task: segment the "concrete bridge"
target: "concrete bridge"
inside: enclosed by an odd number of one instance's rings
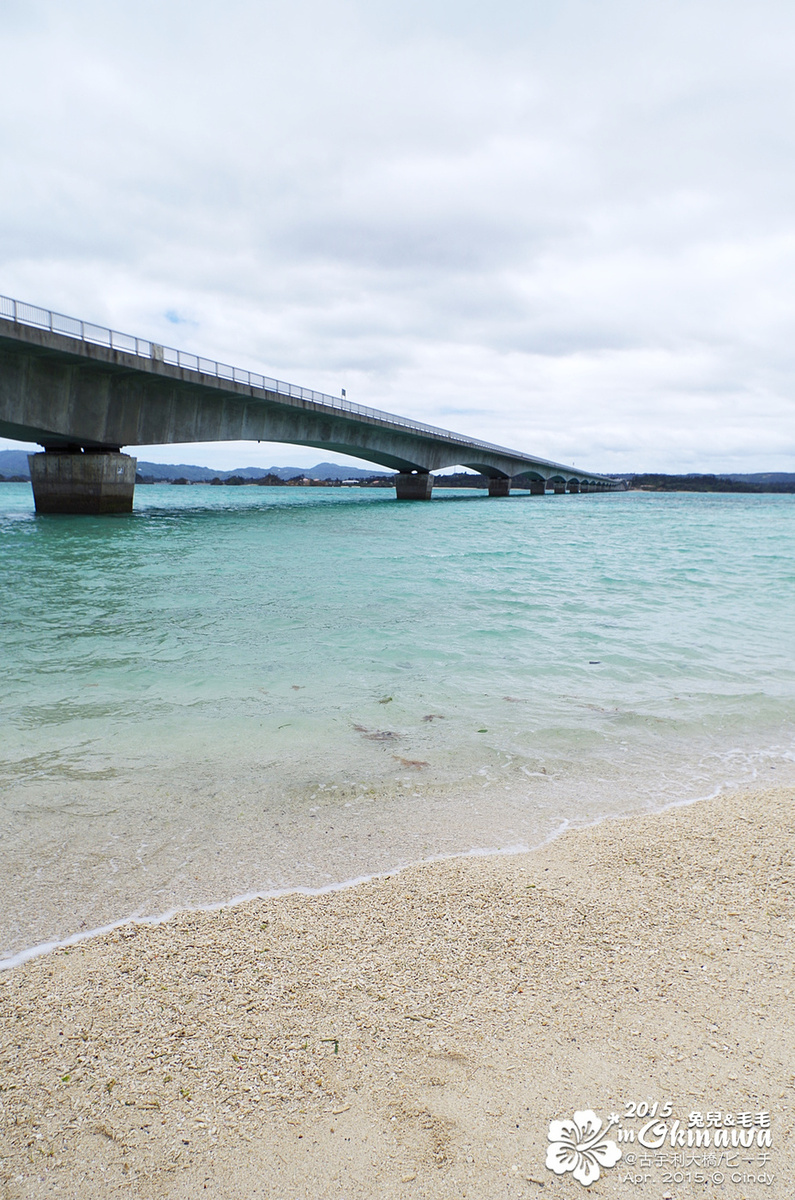
[[[489,496],[507,496],[517,475],[532,494],[609,490],[622,486],[610,478],[484,442],[196,356],[0,296],[0,436],[41,444],[45,452],[29,456],[37,512],[118,512],[132,509],[136,459],[120,452],[123,446],[242,440],[281,442],[340,452],[395,470],[398,499],[431,499],[433,470],[461,464],[489,477]]]

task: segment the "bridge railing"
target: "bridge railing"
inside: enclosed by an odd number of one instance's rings
[[[520,457],[512,450],[380,410],[357,404],[346,399],[315,391],[169,347],[7,297],[0,295],[0,318],[70,337],[85,343],[102,346],[173,366],[320,405],[336,411],[386,422],[417,432],[513,458]]]

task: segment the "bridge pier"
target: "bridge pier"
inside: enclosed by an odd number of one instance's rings
[[[49,450],[28,456],[35,507],[38,513],[57,514],[90,514],[127,513],[132,512],[136,465],[136,459],[114,448],[80,451],[78,447],[68,447],[65,451]]]
[[[413,473],[401,472],[396,475],[396,499],[401,500],[430,500],[432,495],[433,479],[429,472],[419,472]]]
[[[529,480],[529,491],[531,495],[539,495],[543,496],[545,494],[546,484],[544,480]]]
[[[570,494],[576,494],[580,492],[580,485],[579,481],[571,480],[568,485],[567,489]]]
[[[509,496],[511,487],[511,479],[507,477],[497,477],[489,479],[488,490],[489,497],[505,497]]]
[[[561,495],[565,494],[566,490],[565,482],[556,480],[551,482],[551,486],[553,491],[555,495]]]

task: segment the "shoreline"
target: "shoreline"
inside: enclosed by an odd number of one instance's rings
[[[159,926],[183,915],[223,912],[257,900],[276,900],[293,896],[312,897],[338,893],[375,881],[394,878],[413,868],[460,860],[531,854],[551,844],[569,832],[596,828],[605,822],[630,820],[647,815],[661,814],[673,809],[694,805],[737,792],[745,793],[748,789],[735,787],[725,789],[720,786],[708,795],[670,801],[658,807],[627,813],[605,813],[588,822],[574,824],[567,820],[537,843],[530,845],[524,843],[494,848],[473,848],[466,851],[443,853],[416,860],[382,871],[364,874],[316,888],[297,885],[269,890],[246,892],[221,901],[192,905],[179,905],[152,915],[128,915],[91,929],[79,931],[65,938],[38,943],[0,960],[0,975],[47,955],[114,932],[128,926]]]
[[[693,1110],[769,1114],[771,1148],[742,1151],[741,1174],[773,1173],[774,1185],[724,1181],[728,1196],[774,1195],[790,1179],[795,1107],[795,986],[790,950],[795,910],[790,866],[795,859],[795,789],[734,792],[567,830],[533,851],[445,857],[332,891],[287,894],[208,910],[183,911],[157,925],[138,921],[40,956],[0,975],[2,1111],[7,1137],[0,1163],[1,1200],[53,1194],[183,1199],[198,1194],[316,1200],[386,1196],[475,1197],[585,1194],[568,1174],[559,1177],[545,1167],[548,1123],[590,1107],[602,1117],[632,1102],[667,1100],[684,1123]],[[704,1184],[665,1185],[665,1168],[651,1164],[646,1181],[627,1182],[625,1168],[604,1168],[593,1195],[702,1196]]]

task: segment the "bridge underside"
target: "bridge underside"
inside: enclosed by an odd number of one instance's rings
[[[74,488],[88,496],[91,478],[102,481],[103,511],[111,511],[116,500],[109,499],[116,478],[129,492],[128,508],[132,503],[132,485],[128,485],[132,459],[118,453],[123,446],[246,440],[294,444],[356,457],[398,472],[398,497],[429,498],[431,481],[421,483],[415,478],[449,466],[467,466],[491,479],[491,495],[507,495],[512,477],[527,476],[534,492],[550,484],[557,490],[612,487],[614,482],[545,460],[479,444],[445,431],[426,431],[385,414],[338,410],[323,403],[269,391],[100,346],[87,345],[48,331],[18,327],[4,321],[0,341],[0,436],[41,444],[49,454],[31,457],[36,501],[59,480],[61,506],[68,505],[70,469],[74,477]],[[99,458],[108,458],[100,471]]]

